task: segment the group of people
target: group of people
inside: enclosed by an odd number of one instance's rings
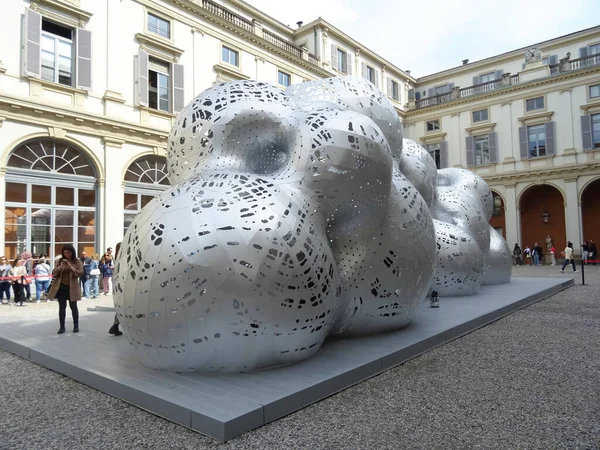
[[[38,258],[37,264],[33,264],[31,253],[25,252],[10,265],[5,256],[0,257],[0,304],[4,304],[5,296],[7,304],[23,305],[24,301],[31,299],[30,283],[34,282],[36,287],[36,302],[40,302],[43,295],[48,301],[55,300],[59,303],[59,334],[66,333],[65,324],[67,304],[70,308],[73,320],[73,333],[79,332],[79,314],[77,303],[81,299],[96,298],[99,294],[99,280],[102,280],[102,287],[104,295],[108,295],[112,290],[112,279],[115,267],[112,248],[108,248],[101,258],[98,253],[94,253],[90,258],[84,250],[79,258],[74,247],[69,244],[63,246],[61,253],[54,261],[54,266],[52,270],[43,254]],[[118,336],[122,334],[116,314],[115,321],[108,333]],[[11,300],[11,285],[14,296]]]
[[[515,261],[515,265],[523,265],[523,257],[527,261],[526,265],[537,266],[541,265],[543,253],[542,247],[536,242],[531,248],[527,246],[522,250],[518,244],[514,245],[513,254]],[[582,249],[582,260],[583,264],[596,264],[597,251],[595,241],[593,240],[583,242]],[[567,265],[571,264],[574,272],[577,272],[574,255],[574,250],[572,242],[568,240],[567,245],[561,253],[564,259],[561,269],[562,274]],[[547,250],[551,258],[551,265],[556,265],[556,260],[555,256],[556,250],[550,236],[546,237]]]

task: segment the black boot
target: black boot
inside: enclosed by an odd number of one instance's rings
[[[109,334],[116,336],[120,336],[123,334],[119,329],[119,324],[113,324],[113,325],[109,330]]]
[[[64,325],[61,325],[57,333],[57,334],[61,334],[65,333],[65,329]]]
[[[79,332],[79,327],[77,322],[75,323],[74,324],[73,333],[75,333]]]

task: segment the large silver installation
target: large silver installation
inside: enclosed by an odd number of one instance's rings
[[[394,107],[376,87],[361,78],[338,77],[293,85],[285,93],[269,84],[252,81],[228,82],[204,91],[181,112],[169,137],[168,164],[172,187],[150,202],[134,220],[124,238],[117,264],[114,301],[123,329],[141,364],[170,371],[243,372],[293,363],[313,356],[328,336],[358,336],[401,329],[410,323],[418,306],[431,289],[461,295],[476,293],[481,284],[510,281],[510,256],[503,238],[490,230],[491,196],[485,181],[470,172],[457,169],[437,170],[426,149],[402,137],[402,127]]]

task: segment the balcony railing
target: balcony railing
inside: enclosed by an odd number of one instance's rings
[[[417,100],[415,102],[414,107],[409,105],[410,109],[419,109],[450,102],[463,98],[478,95],[503,88],[520,84],[520,79],[519,74],[512,75],[506,74],[502,78],[464,88],[454,88],[451,92],[435,95]],[[600,54],[596,54],[581,58],[570,60],[568,56],[558,64],[549,65],[550,75],[554,76],[571,71],[578,70],[600,65]]]
[[[209,0],[202,0],[202,7],[210,12],[215,15],[245,30],[250,32],[254,32],[254,24],[249,20],[243,17],[238,15],[216,3]]]
[[[251,21],[210,0],[201,0],[202,7],[211,13],[251,33],[256,33],[255,24]],[[262,33],[263,39],[272,44],[299,58],[303,58],[303,49],[294,45],[273,33],[263,28]],[[319,67],[320,61],[315,55],[308,52],[308,62]]]

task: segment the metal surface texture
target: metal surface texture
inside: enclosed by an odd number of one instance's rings
[[[408,150],[404,155],[401,123],[393,106],[377,88],[363,79],[347,77],[312,81],[289,87],[286,93],[265,83],[252,81],[227,82],[201,93],[179,116],[169,138],[168,165],[173,187],[154,199],[135,218],[125,236],[117,264],[114,293],[116,311],[139,361],[147,366],[172,371],[243,372],[293,363],[314,356],[328,335],[363,335],[400,329],[408,325],[432,285],[434,266],[440,271],[436,247],[442,227],[434,226],[429,205],[440,217],[471,239],[471,245],[464,246],[469,257],[481,258],[489,252],[489,225],[487,247],[478,244],[485,234],[470,220],[471,202],[462,209],[448,207],[449,193],[443,190],[450,182],[468,189],[472,181],[447,173],[435,191],[435,167],[424,148],[404,139]],[[489,205],[482,184],[470,201],[483,212]]]

